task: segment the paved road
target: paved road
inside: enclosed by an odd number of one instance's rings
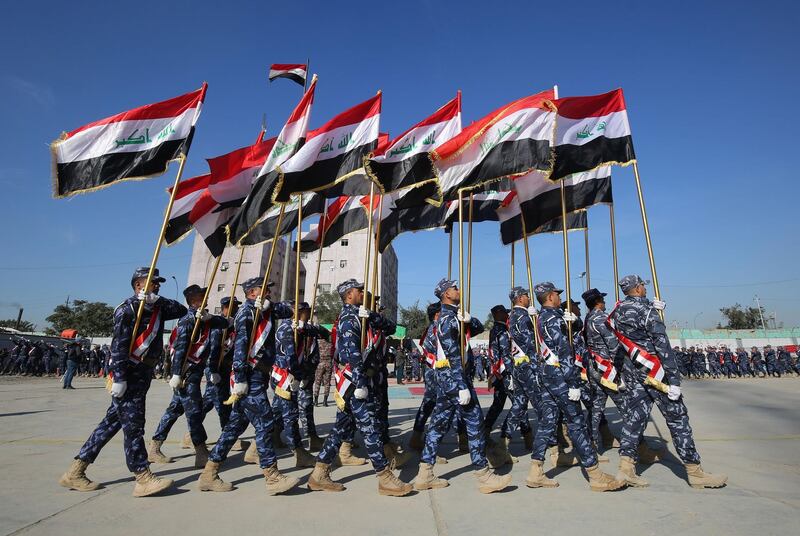
[[[644,470],[651,488],[603,494],[589,492],[580,470],[549,471],[562,485],[556,490],[531,490],[524,486],[528,457],[512,468],[514,489],[487,497],[478,493],[465,455],[456,456],[454,437],[449,437],[442,449],[450,464],[437,466],[437,472],[451,481],[451,487],[404,498],[379,497],[372,471],[365,467],[337,469],[333,474],[349,488],[340,494],[310,493],[304,487],[287,496],[269,497],[264,494],[262,478],[255,466],[243,464],[241,452],[230,457],[222,477],[238,486],[234,492],[225,494],[199,493],[194,486],[199,471],[192,468],[192,457],[177,447],[186,426],[181,419],[163,450],[178,457],[177,463],[152,468],[177,480],[177,490],[162,498],[133,499],[132,478],[125,468],[120,434],[107,446],[97,463],[90,467],[90,477],[105,484],[104,489],[90,493],[69,492],[56,482],[106,408],[109,400],[100,380],[76,379],[76,391],[64,392],[53,379],[0,379],[0,534],[112,534],[116,536],[175,533],[186,534],[350,534],[354,535],[505,534],[553,533],[568,534],[796,534],[800,517],[800,420],[797,415],[800,379],[750,380],[686,382],[684,390],[705,468],[730,474],[729,486],[721,490],[696,491],[688,487],[676,458]],[[392,430],[407,439],[419,398],[406,395],[401,386],[393,390]],[[147,430],[151,434],[171,394],[166,383],[156,381],[148,401]],[[660,415],[646,431],[651,443],[669,437]],[[321,433],[327,433],[334,414],[333,407],[318,411]],[[292,470],[287,451],[282,453],[278,465],[305,480],[310,470]],[[218,422],[212,413],[207,427],[211,439],[219,434]],[[416,474],[415,462],[400,474],[408,481]],[[609,471],[616,469],[618,455],[612,450]],[[522,455],[523,446],[516,442],[511,449]]]

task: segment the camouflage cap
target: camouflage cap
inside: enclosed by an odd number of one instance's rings
[[[203,295],[207,292],[207,287],[201,287],[196,284],[192,284],[187,287],[183,290],[183,294],[185,298],[189,299],[189,296],[198,295]]]
[[[137,279],[147,278],[150,268],[146,266],[142,267],[136,268],[131,278],[131,284],[132,286]],[[154,268],[153,273],[152,282],[162,283],[166,281],[166,278],[160,277],[158,268]]]
[[[546,295],[552,292],[562,293],[564,289],[559,289],[551,282],[545,282],[534,285],[534,292],[537,297]]]
[[[441,299],[441,298],[447,290],[451,288],[458,287],[457,280],[451,280],[444,278],[442,278],[435,287],[434,294],[437,298]]]
[[[340,283],[337,287],[337,292],[342,298],[350,289],[357,288],[363,290],[365,284],[359,283],[356,279],[352,278]]]
[[[522,295],[529,295],[529,290],[520,286],[514,286],[509,293],[509,298],[512,302]]]
[[[644,285],[645,282],[640,276],[631,274],[633,275],[627,275],[620,279],[619,282],[620,289],[625,293],[626,293],[640,285]]]

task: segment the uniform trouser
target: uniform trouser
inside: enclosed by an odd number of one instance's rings
[[[767,374],[767,370],[763,362],[764,361],[760,362],[753,362],[753,369],[755,373],[759,373],[765,375]]]
[[[230,418],[232,410],[232,406],[224,405],[224,401],[228,399],[230,395],[230,385],[227,376],[223,375],[219,383],[215,385],[210,380],[211,375],[207,368],[206,373],[206,388],[203,397],[203,412],[205,416],[214,408],[218,414],[221,430],[225,427]]]
[[[766,370],[768,375],[781,377],[781,372],[778,363],[774,361],[768,360],[766,364]]]
[[[413,379],[418,380],[420,377],[421,372],[420,367],[420,363],[418,359],[414,359],[413,361],[412,359],[412,373]]]
[[[302,446],[298,423],[299,415],[297,392],[290,392],[290,398],[286,399],[276,394],[273,399],[273,409],[277,419],[279,417],[283,423],[283,428],[286,433],[287,444],[290,449],[294,450]]]
[[[164,441],[173,425],[181,413],[185,413],[190,435],[193,444],[197,445],[206,442],[207,434],[203,425],[205,414],[203,410],[203,398],[200,385],[202,377],[202,370],[195,370],[190,372],[185,379],[184,386],[174,391],[173,398],[163,416],[153,437],[154,440]]]
[[[435,373],[433,369],[426,367],[423,375],[425,382],[425,389],[422,401],[415,417],[413,429],[418,432],[424,432],[425,426],[436,405],[436,391],[437,393]],[[459,434],[465,434],[466,429],[463,421],[456,414],[453,418],[457,419],[457,430]]]
[[[254,370],[250,373],[248,393],[235,404],[230,419],[221,434],[213,450],[209,455],[209,460],[220,463],[224,461],[234,443],[246,429],[251,422],[255,429],[255,440],[261,468],[265,469],[276,464],[277,460],[272,441],[273,415],[267,394],[269,377],[260,371]]]
[[[112,401],[105,416],[89,437],[80,450],[76,458],[92,464],[103,448],[121,428],[124,436],[123,443],[127,467],[132,472],[137,473],[149,467],[144,439],[146,393],[150,386],[152,369],[142,364],[129,367],[127,378],[127,389],[122,398],[112,397]]]
[[[467,436],[471,462],[476,469],[483,469],[488,463],[485,454],[485,436],[483,428],[483,416],[477,395],[472,385],[467,385],[470,392],[470,403],[460,406],[457,391],[447,393],[437,385],[436,402],[429,427],[425,437],[425,444],[422,452],[421,461],[432,465],[436,463],[437,454],[440,443],[450,427],[452,419],[457,417],[464,425]]]
[[[528,418],[528,403],[535,404],[538,397],[538,387],[536,383],[535,372],[532,366],[528,363],[524,363],[514,367],[513,371],[514,389],[511,395],[512,399],[512,405],[505,419],[501,429],[501,437],[506,438],[511,438],[511,434],[518,430],[523,436],[531,431],[531,429]]]
[[[626,420],[626,403],[624,395],[618,391],[614,391],[600,385],[594,385],[594,389],[590,413],[590,419],[591,423],[590,432],[590,439],[598,448],[602,443],[602,437],[600,433],[600,428],[604,414],[604,409],[607,403],[607,399],[610,398],[616,406],[622,417],[623,424]]]
[[[753,371],[750,366],[749,363],[741,362],[739,364],[739,368],[740,374],[741,376],[748,375],[752,376],[754,375]]]
[[[628,456],[638,461],[638,446],[644,433],[654,403],[657,405],[665,420],[677,452],[683,463],[700,464],[700,457],[695,447],[692,430],[689,421],[688,412],[682,397],[676,401],[670,400],[664,393],[638,382],[626,382],[632,391],[627,396],[627,414],[623,426],[619,452],[620,456]]]
[[[363,437],[366,450],[375,471],[379,472],[388,466],[388,462],[383,452],[383,443],[376,428],[374,415],[369,411],[369,402],[365,399],[357,399],[352,395],[345,405],[344,411],[337,411],[333,429],[327,437],[317,458],[321,463],[331,464],[338,452],[343,441],[349,442],[353,436],[356,427]]]
[[[492,385],[494,390],[492,403],[487,412],[484,421],[484,428],[488,434],[490,433],[496,421],[503,409],[508,397],[508,392],[502,378],[498,378],[494,375],[492,378]]]
[[[313,393],[315,400],[319,395],[320,387],[324,385],[324,397],[327,399],[330,393],[332,369],[332,365],[330,361],[326,362],[320,362],[316,369],[314,379]]]
[[[568,387],[561,378],[557,377],[560,373],[549,365],[545,365],[538,382],[538,395],[535,402],[537,413],[538,423],[531,456],[533,460],[543,461],[548,446],[553,444],[559,417],[565,422],[568,434],[583,466],[590,467],[597,464],[597,456],[589,441],[589,436],[583,414],[579,402],[574,402],[568,399]]]
[[[735,370],[734,364],[731,362],[725,362],[723,365],[723,374],[725,374],[727,378],[730,378],[736,373]]]
[[[63,385],[66,389],[66,387],[71,387],[72,383],[77,367],[77,362],[70,360],[67,361],[66,371],[63,380]]]
[[[390,440],[389,431],[389,409],[388,386],[388,370],[385,366],[376,376],[377,382],[376,400],[377,404],[376,419],[382,441],[387,444]]]
[[[316,427],[314,417],[314,407],[312,395],[312,391],[313,387],[310,380],[307,385],[301,387],[297,394],[298,405],[300,422],[302,427],[306,430],[306,434],[310,437],[317,436]]]

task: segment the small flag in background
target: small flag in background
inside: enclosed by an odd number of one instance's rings
[[[164,101],[139,107],[83,126],[61,136],[51,144],[53,171],[54,197],[61,198],[106,187],[116,182],[153,177],[165,173],[169,163],[188,151],[208,86],[204,83],[199,90]]]
[[[287,78],[304,87],[307,76],[307,64],[273,64],[270,66],[269,77],[270,82],[278,78]]]

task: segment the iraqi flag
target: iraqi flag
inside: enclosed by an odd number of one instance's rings
[[[381,225],[378,248],[381,253],[390,245],[394,238],[403,233],[437,229],[444,226],[444,222],[449,206],[445,203],[438,206],[426,203],[406,209],[403,198],[408,195],[414,195],[418,188],[394,192],[384,196],[383,207],[381,215]]]
[[[562,215],[560,181],[553,182],[546,177],[546,173],[536,171],[514,179],[514,188],[517,193],[522,214],[525,219],[526,228],[535,229]],[[596,204],[613,202],[610,166],[604,166],[590,171],[571,175],[564,179],[565,193],[565,204],[567,213],[586,208]]]
[[[191,224],[203,239],[213,257],[217,257],[222,254],[227,244],[226,225],[231,216],[235,212],[235,208],[223,206],[214,199],[209,189],[206,189],[200,196],[190,212],[188,217]]]
[[[461,131],[461,94],[460,90],[455,98],[440,108],[431,116],[418,123],[389,143],[385,149],[378,148],[373,155],[365,164],[367,174],[384,194],[390,192],[416,186],[431,181],[435,181],[435,174],[429,152],[455,136]]]
[[[195,204],[208,186],[211,178],[211,174],[208,174],[187,179],[179,182],[177,191],[165,234],[165,241],[169,246],[179,241],[192,230],[192,225],[189,219],[189,214]],[[167,191],[169,196],[172,192],[172,186]]]
[[[272,147],[267,157],[257,174],[257,178],[253,182],[245,200],[228,225],[230,242],[239,245],[248,232],[255,228],[259,221],[273,206],[273,199],[279,176],[278,167],[292,157],[305,142],[316,86],[316,76],[301,100],[295,108],[278,136],[274,140]]]
[[[267,158],[276,143],[276,137],[268,140],[259,141],[253,145],[237,149],[229,153],[207,160],[211,174],[211,179],[208,189],[210,194],[219,204],[227,207],[232,206],[239,207],[250,192],[252,184]]]
[[[335,198],[343,195],[348,196],[369,196],[372,184],[364,165],[351,173],[347,179],[339,182],[328,188],[324,192],[324,196],[329,199]],[[379,133],[377,145],[375,152],[379,152],[385,150],[389,145],[391,141],[388,133]]]
[[[382,95],[380,92],[372,98],[338,115],[316,130],[309,132],[305,143],[295,155],[278,168],[279,179],[275,197],[276,202],[287,202],[292,194],[304,192],[325,190],[362,172],[364,157],[377,148]],[[338,196],[326,193],[329,197]]]
[[[258,244],[271,240],[275,237],[289,234],[297,228],[298,218],[299,199],[293,198],[292,202],[286,204],[280,229],[276,233],[280,211],[280,206],[273,206],[257,225],[240,243],[245,246]],[[321,214],[325,207],[325,199],[318,194],[312,193],[303,195],[303,201],[302,214],[303,218],[316,214]]]
[[[469,195],[462,200],[463,210],[463,221],[467,222],[471,220],[473,223],[493,221],[499,221],[497,211],[508,195],[508,192],[473,193],[472,200],[472,213],[470,218],[470,204]],[[446,232],[451,232],[453,225],[458,223],[459,217],[459,212],[458,201],[452,201],[448,203],[448,208],[444,223]]]
[[[342,196],[331,201],[321,217],[318,225],[302,235],[301,240],[301,251],[306,252],[316,251],[320,246],[324,235],[324,243],[321,247],[328,247],[346,235],[363,229],[367,229],[368,223],[369,196],[360,196],[354,197]]]
[[[307,64],[271,64],[268,78],[270,82],[278,78],[287,78],[297,83],[302,86],[304,86],[307,78]]]
[[[172,99],[136,108],[80,127],[68,133],[64,133],[51,144],[54,197],[61,198],[106,187],[116,182],[147,178],[163,174],[167,169],[169,163],[188,152],[207,89],[205,82],[201,89]]]
[[[551,150],[555,132],[555,109],[551,101],[555,97],[552,89],[520,99],[502,107],[467,127],[459,134],[430,153],[438,178],[441,191],[445,199],[455,199],[459,189],[471,189],[505,177],[525,174],[532,170],[549,171],[552,167]]]
[[[522,218],[518,196],[516,191],[506,192],[506,198],[497,210],[497,214],[500,225],[501,241],[505,245],[521,240],[523,236]],[[567,214],[567,231],[587,229],[588,225],[587,217],[585,209]],[[563,232],[562,218],[559,216],[528,232],[528,235]]]
[[[628,165],[636,160],[622,88],[604,94],[581,97],[567,97],[555,100],[554,103],[558,110],[557,128],[555,148],[555,161],[551,180],[557,180],[574,173],[589,171],[606,164]]]

